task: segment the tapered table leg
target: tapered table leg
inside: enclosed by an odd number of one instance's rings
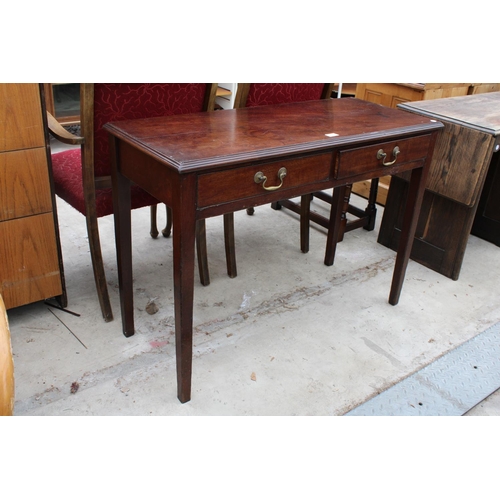
[[[397,253],[389,299],[390,305],[396,305],[399,300],[411,251],[418,221],[425,189],[424,168],[419,168],[412,171],[407,200],[404,215],[399,244]]]
[[[224,233],[225,247],[226,259],[227,273],[229,277],[234,278],[237,276],[237,268],[235,250],[234,218],[234,212],[229,212],[231,213],[224,214],[223,218],[224,224]]]
[[[115,235],[115,239],[117,258],[117,264],[119,284],[120,300],[123,334],[127,337],[133,336],[135,330],[134,326],[133,305],[132,247],[131,238],[131,182],[120,173],[120,165],[116,163],[119,156],[116,149],[118,141],[112,136],[110,136],[110,145],[111,161],[113,166],[112,171],[113,206],[114,213]]]
[[[196,183],[196,176],[186,178],[181,189],[176,190],[177,203],[172,207],[173,217],[173,259],[175,326],[177,380],[177,394],[180,402],[185,403],[191,399],[192,352],[193,338],[193,309],[194,287],[195,249],[196,217],[194,200]]]
[[[300,241],[301,249],[302,253],[309,253],[309,235],[310,213],[310,206],[312,198],[312,194],[301,195],[300,214]]]
[[[196,223],[196,243],[200,281],[203,286],[208,286],[210,283],[209,271],[208,266],[207,245],[206,242],[206,224],[204,218]]]

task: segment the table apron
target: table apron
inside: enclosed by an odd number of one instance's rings
[[[180,181],[180,177],[176,172],[154,158],[122,141],[118,141],[120,159],[118,164],[120,173],[139,186],[153,196],[167,205],[172,207],[174,203],[174,198],[173,194]],[[137,168],[138,164],[142,168]]]
[[[235,167],[224,172],[199,172],[181,173],[169,167],[157,159],[119,139],[119,171],[126,177],[163,203],[173,208],[175,204],[176,194],[182,188],[184,176],[197,176],[196,189],[196,219],[202,219],[295,197],[323,190],[351,184],[355,182],[404,172],[423,166],[425,157],[401,163],[397,161],[392,166],[382,166],[380,162],[367,165],[362,171],[353,165],[352,174],[345,174],[341,179],[337,178],[339,163],[346,150],[340,150],[293,159],[277,160],[268,163]],[[275,187],[279,182],[276,176],[280,165],[287,167],[288,172],[283,182],[283,187],[274,191],[266,191],[261,184],[254,182],[253,175],[261,170],[269,179],[265,182]],[[428,147],[428,136],[413,138],[413,142],[417,141],[423,146],[424,137]],[[224,182],[224,175],[235,182]],[[221,185],[217,184],[222,179]]]
[[[425,158],[418,160],[408,162],[402,165],[396,165],[389,167],[385,167],[369,172],[346,178],[338,179],[328,179],[310,184],[284,190],[279,190],[272,192],[263,191],[263,194],[251,196],[241,199],[220,203],[205,207],[198,206],[197,211],[197,219],[207,218],[221,215],[226,213],[233,212],[251,207],[268,204],[278,201],[288,199],[315,192],[352,184],[352,183],[414,170],[415,169],[424,167],[425,163]]]

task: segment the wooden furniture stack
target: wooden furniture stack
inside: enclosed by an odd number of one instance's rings
[[[0,290],[7,309],[46,299],[55,297],[63,308],[67,304],[55,201],[51,180],[48,138],[44,124],[46,119],[42,95],[44,90],[39,84],[0,84]]]

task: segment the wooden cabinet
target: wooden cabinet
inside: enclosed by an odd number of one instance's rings
[[[361,99],[395,108],[399,104],[404,102],[425,100],[466,95],[468,95],[472,83],[427,83],[423,84],[419,83],[358,83],[356,90],[356,97]]]
[[[498,83],[473,83],[469,89],[468,95],[474,95],[482,93],[495,92],[500,91],[500,84]]]
[[[63,308],[67,305],[55,202],[50,175],[50,154],[44,121],[44,107],[42,103],[42,88],[37,84],[0,84],[0,292],[8,309],[55,296]]]

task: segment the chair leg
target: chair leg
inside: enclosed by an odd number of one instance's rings
[[[166,225],[164,229],[163,228],[162,233],[164,237],[168,237],[171,235],[172,223],[172,211],[170,207],[166,205]]]
[[[349,204],[352,188],[352,184],[350,184],[345,186],[344,196],[342,210],[340,219],[341,223],[337,242],[342,242],[346,232],[347,224],[347,215],[349,208]],[[332,197],[333,199],[333,194]],[[333,200],[332,203],[333,205]],[[330,223],[331,225],[331,220]]]
[[[99,301],[104,320],[108,322],[113,320],[113,315],[110,303],[109,294],[105,274],[103,262],[99,235],[97,218],[86,216],[90,251],[96,287]]]
[[[310,206],[312,198],[312,194],[309,194],[301,196],[300,215],[300,237],[301,251],[304,253],[308,253],[309,249],[309,236]]]
[[[350,193],[350,185],[334,188],[333,193],[330,214],[325,257],[324,263],[328,266],[333,265],[337,243],[342,241],[341,234],[345,225],[346,209],[345,204],[349,197],[348,192]]]
[[[204,219],[197,221],[196,228],[196,244],[200,281],[203,286],[208,286],[210,282],[208,264],[206,237],[206,224]],[[237,273],[235,249],[234,228],[234,213],[229,213],[224,215],[224,229],[225,247],[227,271],[228,275],[232,278],[236,277]]]
[[[159,234],[157,227],[157,205],[152,205],[150,208],[151,217],[150,228],[150,234],[152,238],[156,239]],[[172,221],[172,213],[170,207],[166,206],[166,225],[161,234],[165,237],[169,237],[171,235]]]
[[[157,205],[155,204],[150,206],[150,234],[153,239],[156,239],[159,233],[157,227]]]
[[[224,224],[224,231],[225,247],[227,270],[229,277],[233,278],[237,276],[236,256],[235,249],[234,221],[234,213],[230,213],[224,214],[223,218]]]
[[[210,282],[208,263],[206,236],[206,224],[204,219],[196,222],[196,246],[200,281],[203,286],[208,286]],[[232,278],[237,276],[234,237],[234,213],[224,215],[225,248],[226,254],[227,269],[228,275]],[[164,237],[170,237],[172,225],[172,212],[170,207],[166,206],[167,222],[166,227],[161,231]],[[152,219],[151,223],[153,228],[153,206],[151,206],[151,215]],[[154,206],[154,219],[156,227],[156,206]]]
[[[200,279],[202,286],[208,286],[210,282],[208,266],[207,247],[206,242],[206,224],[204,219],[196,221],[196,243],[197,255]]]
[[[375,227],[376,215],[377,211],[376,204],[378,192],[379,179],[377,178],[371,180],[370,190],[369,195],[368,204],[365,210],[368,218],[367,225],[363,226],[365,230],[372,231]]]

